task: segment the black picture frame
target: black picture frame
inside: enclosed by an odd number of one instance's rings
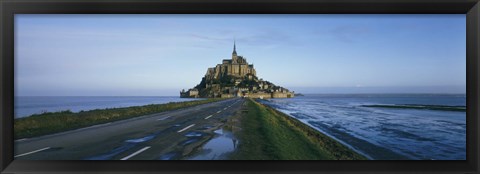
[[[261,173],[402,173],[479,173],[479,129],[480,123],[478,118],[480,105],[479,99],[479,83],[480,17],[480,4],[478,0],[329,0],[187,0],[84,0],[80,1],[70,0],[1,0],[0,5],[1,16],[0,69],[0,116],[0,172],[6,173],[153,173]],[[27,161],[13,160],[13,116],[14,84],[14,14],[152,14],[159,14],[317,14],[321,13],[332,14],[466,14],[467,78],[467,159],[463,161]]]

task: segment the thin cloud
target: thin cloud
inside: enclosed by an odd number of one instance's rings
[[[216,33],[209,33],[205,34],[191,33],[187,34],[186,36],[197,40],[201,42],[207,42],[211,45],[212,43],[221,44],[231,44],[235,40],[240,43],[247,45],[255,46],[259,46],[267,48],[276,47],[280,44],[295,45],[293,37],[284,33],[280,32],[281,31],[266,29],[268,30],[264,30],[252,32],[245,32],[229,30],[229,31],[224,30],[220,32]],[[199,47],[205,48],[205,45],[194,44]],[[220,37],[219,33],[222,33]]]
[[[329,32],[331,35],[340,41],[344,42],[349,43],[355,42],[372,32],[372,29],[367,27],[361,26],[346,25],[343,25],[332,28]]]
[[[215,41],[224,41],[227,39],[225,38],[221,38],[213,36],[206,35],[194,34],[187,34],[187,36],[189,36],[193,38],[204,40]]]

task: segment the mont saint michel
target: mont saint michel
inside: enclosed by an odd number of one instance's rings
[[[257,77],[256,71],[253,64],[248,64],[248,63],[245,57],[237,55],[235,41],[234,43],[231,59],[224,59],[221,64],[218,64],[214,67],[209,68],[199,84],[192,88],[186,91],[183,89],[180,93],[180,97],[185,98],[228,98],[237,97],[260,98],[289,98],[294,97],[294,92]]]

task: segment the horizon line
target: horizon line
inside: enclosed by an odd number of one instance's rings
[[[294,94],[311,95],[316,95],[320,94],[322,95],[326,94],[341,95],[346,95],[344,94],[351,95],[360,95],[358,94],[365,95],[416,95],[468,95],[465,93],[305,93],[300,92]],[[180,96],[172,95],[48,95],[50,96],[44,95],[22,95],[13,97],[179,97],[180,99]]]

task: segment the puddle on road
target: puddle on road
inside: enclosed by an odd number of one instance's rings
[[[160,160],[174,160],[174,159],[179,157],[180,155],[181,157],[181,154],[177,152],[169,152],[171,153],[167,153],[165,154],[160,156],[159,159]]]
[[[208,125],[210,126],[205,126],[199,129],[200,130],[207,130],[212,128],[215,126],[212,126]]]
[[[99,155],[91,157],[85,158],[85,160],[109,160],[113,158],[115,156],[132,148],[136,146],[136,143],[127,143],[129,144],[125,144],[112,150],[107,153],[106,153]]]
[[[153,139],[163,133],[167,131],[171,130],[176,127],[172,127],[156,132],[140,138],[124,140],[121,146],[117,147],[113,149],[108,152],[98,155],[85,158],[85,160],[110,160],[116,156],[137,146],[138,144],[149,141]]]
[[[187,137],[200,137],[204,135],[204,133],[198,132],[188,132],[188,133],[184,135]]]
[[[182,142],[181,145],[184,146],[191,144],[200,140],[202,138],[192,138],[188,139]]]
[[[238,140],[236,140],[231,132],[221,129],[219,129],[214,131],[215,135],[216,134],[214,138],[207,142],[202,148],[198,154],[190,158],[187,159],[190,160],[222,160],[226,158],[226,156],[225,155],[229,153],[234,151],[238,144]]]
[[[152,135],[151,135],[144,137],[136,139],[133,139],[127,140],[124,142],[131,143],[139,143],[148,141],[156,137],[156,135],[154,134]]]
[[[156,120],[159,121],[165,120],[170,118],[172,116],[168,116],[164,117]]]

